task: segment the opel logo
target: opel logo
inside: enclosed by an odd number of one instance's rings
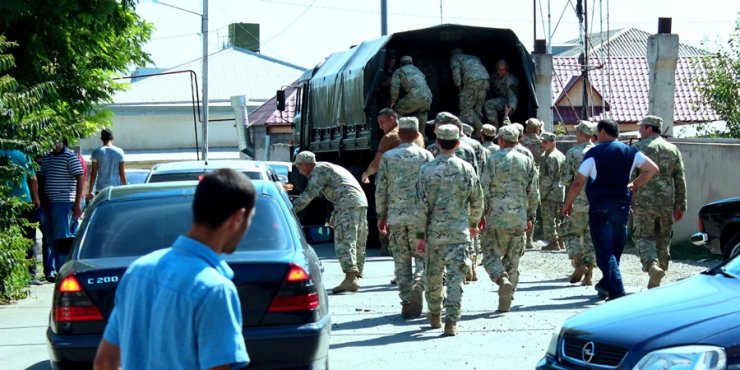
[[[587,342],[583,347],[581,355],[584,362],[590,363],[593,359],[595,355],[595,344],[592,342]]]

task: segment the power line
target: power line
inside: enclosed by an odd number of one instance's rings
[[[313,0],[299,15],[282,30],[275,35],[269,39],[264,42],[268,43],[281,35],[295,24],[308,10],[312,8],[312,7],[316,1],[317,0]]]

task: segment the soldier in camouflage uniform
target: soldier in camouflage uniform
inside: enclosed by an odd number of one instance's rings
[[[499,121],[498,117],[501,112],[504,121],[508,120],[511,114],[516,108],[518,104],[518,80],[515,76],[508,72],[508,64],[505,59],[501,59],[497,62],[496,73],[490,75],[491,85],[491,90],[493,98],[486,100],[484,104],[486,115],[492,124],[498,125]]]
[[[413,65],[413,60],[409,55],[401,57],[401,67],[393,72],[391,83],[391,107],[399,114],[403,116],[408,116],[413,115],[421,122],[425,122],[432,102],[432,94],[427,84],[425,76],[418,68]],[[399,99],[400,90],[402,87],[405,92],[404,97]]]
[[[335,232],[335,251],[341,267],[345,275],[345,279],[336,287],[331,290],[334,294],[349,291],[357,291],[359,287],[358,276],[362,274],[365,260],[365,250],[368,232],[367,217],[367,199],[359,183],[351,173],[342,167],[326,162],[316,162],[314,152],[304,151],[297,155],[294,162],[300,173],[308,178],[308,183],[303,193],[293,201],[294,211],[299,212],[320,194],[333,204],[334,210],[331,216],[332,222]]]
[[[455,151],[456,156],[461,159],[472,165],[476,172],[476,174],[479,173],[481,167],[474,148],[465,142],[459,141],[459,145]],[[456,116],[448,112],[439,112],[436,116],[434,120],[428,121],[427,124],[434,124],[434,133],[441,126],[445,124],[452,124],[459,127],[460,121]],[[429,151],[436,157],[440,152],[436,141],[425,148]]]
[[[478,161],[480,170],[476,174],[480,177],[482,169],[485,168],[488,159],[491,153],[485,148],[482,145],[479,141],[471,138],[473,128],[471,126],[461,122],[463,135],[459,138],[461,142],[466,143],[473,147]],[[474,281],[478,280],[476,269],[478,262],[483,259],[478,257],[481,253],[481,245],[480,236],[476,235],[472,240],[470,253],[472,262],[472,267],[467,276],[466,277],[466,282]],[[466,130],[470,127],[470,131]]]
[[[555,140],[557,136],[553,133],[545,132],[542,135],[542,146],[544,151],[539,170],[539,179],[541,206],[540,206],[543,222],[542,224],[544,237],[550,243],[542,250],[556,250],[560,249],[559,244],[558,230],[565,193],[565,189],[561,182],[562,173],[565,160],[565,156],[557,149]]]
[[[485,195],[485,219],[480,223],[485,235],[483,249],[483,264],[492,281],[499,285],[499,312],[510,312],[512,297],[519,280],[519,260],[524,251],[525,237],[525,230],[532,228],[538,200],[538,181],[532,160],[513,149],[518,141],[518,132],[513,126],[505,126],[499,129],[499,145],[501,149],[492,155],[483,173],[481,182]]]
[[[523,133],[524,135],[524,126],[519,123],[511,123],[510,125],[515,129],[519,136],[518,140],[519,140],[514,148],[514,150],[523,154],[529,158],[534,162],[535,158],[532,152],[526,147],[521,144],[521,142],[524,138]]]
[[[422,165],[432,161],[434,157],[430,152],[413,144],[419,135],[417,118],[406,117],[399,120],[399,136],[402,142],[398,147],[387,152],[382,156],[376,178],[375,200],[378,219],[377,226],[380,234],[389,234],[391,254],[394,260],[394,271],[402,307],[401,315],[405,318],[421,316],[423,300],[422,295],[424,288],[422,277],[424,270],[423,258],[416,252],[415,244],[416,196],[416,184]],[[412,271],[412,259],[416,269]]]
[[[681,220],[687,208],[686,187],[684,167],[681,154],[677,147],[661,137],[662,119],[656,116],[649,115],[640,122],[639,131],[642,139],[636,144],[636,148],[656,163],[659,168],[658,174],[642,189],[635,193],[633,201],[633,233],[644,271],[649,273],[649,278],[648,288],[658,287],[669,266],[670,256],[670,248],[673,220]]]
[[[588,224],[588,201],[584,190],[580,192],[573,204],[573,210],[569,217],[562,219],[560,226],[560,234],[574,270],[570,278],[570,283],[576,283],[583,279],[583,285],[592,285],[592,275],[595,264],[594,248]],[[566,152],[561,181],[565,189],[569,188],[575,177],[587,151],[595,145],[591,141],[594,125],[586,121],[581,121],[575,128],[576,134],[576,144]]]
[[[496,143],[496,127],[490,124],[483,124],[481,131],[481,145],[485,148],[489,150],[489,154],[496,153],[500,148]]]
[[[452,71],[452,77],[455,84],[459,89],[459,107],[461,116],[466,118],[473,125],[474,129],[472,136],[476,136],[479,132],[482,125],[481,120],[484,102],[489,86],[489,75],[487,70],[478,57],[471,55],[463,54],[461,49],[453,49],[451,53],[450,67]]]
[[[459,140],[459,129],[453,125],[441,125],[436,132],[440,154],[431,162],[423,166],[417,183],[417,200],[418,204],[416,220],[417,251],[425,256],[426,280],[426,296],[428,308],[427,318],[433,328],[441,328],[441,314],[443,303],[443,273],[447,271],[447,296],[444,305],[446,311],[444,335],[457,335],[456,323],[460,320],[464,277],[472,265],[467,251],[472,236],[477,235],[477,227],[482,215],[483,197],[478,177],[471,165],[453,155]]]
[[[543,152],[542,145],[542,139],[540,136],[540,132],[543,125],[541,121],[536,118],[530,118],[525,122],[525,126],[523,128],[524,133],[520,134],[520,144],[515,148],[521,151],[522,148],[526,148],[534,162],[535,168],[538,172]],[[526,249],[533,249],[534,233],[534,227],[526,232]],[[538,211],[536,218],[540,217],[539,212]],[[515,125],[521,126],[519,123]]]

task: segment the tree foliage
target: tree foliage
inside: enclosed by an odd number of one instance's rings
[[[725,46],[710,55],[700,58],[698,63],[706,73],[698,78],[697,85],[702,97],[727,124],[727,132],[718,136],[740,138],[740,99],[737,98],[740,94],[740,12],[736,21],[735,31],[730,36]]]

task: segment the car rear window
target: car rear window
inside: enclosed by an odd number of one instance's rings
[[[192,220],[191,211],[192,197],[168,197],[170,198],[128,200],[124,202],[109,202],[101,204],[91,213],[82,234],[80,250],[80,259],[140,256],[158,249],[169,247],[178,236],[187,232]],[[237,247],[237,251],[251,251],[278,250],[292,248],[287,222],[276,200],[268,196],[260,196],[256,203],[256,210],[250,229]]]
[[[203,171],[201,172],[195,172],[173,173],[152,173],[149,179],[148,183],[165,182],[188,181],[195,181],[199,180],[200,176],[202,176],[207,172]],[[248,171],[240,171],[248,177],[253,180],[262,180],[262,175],[260,172]]]

